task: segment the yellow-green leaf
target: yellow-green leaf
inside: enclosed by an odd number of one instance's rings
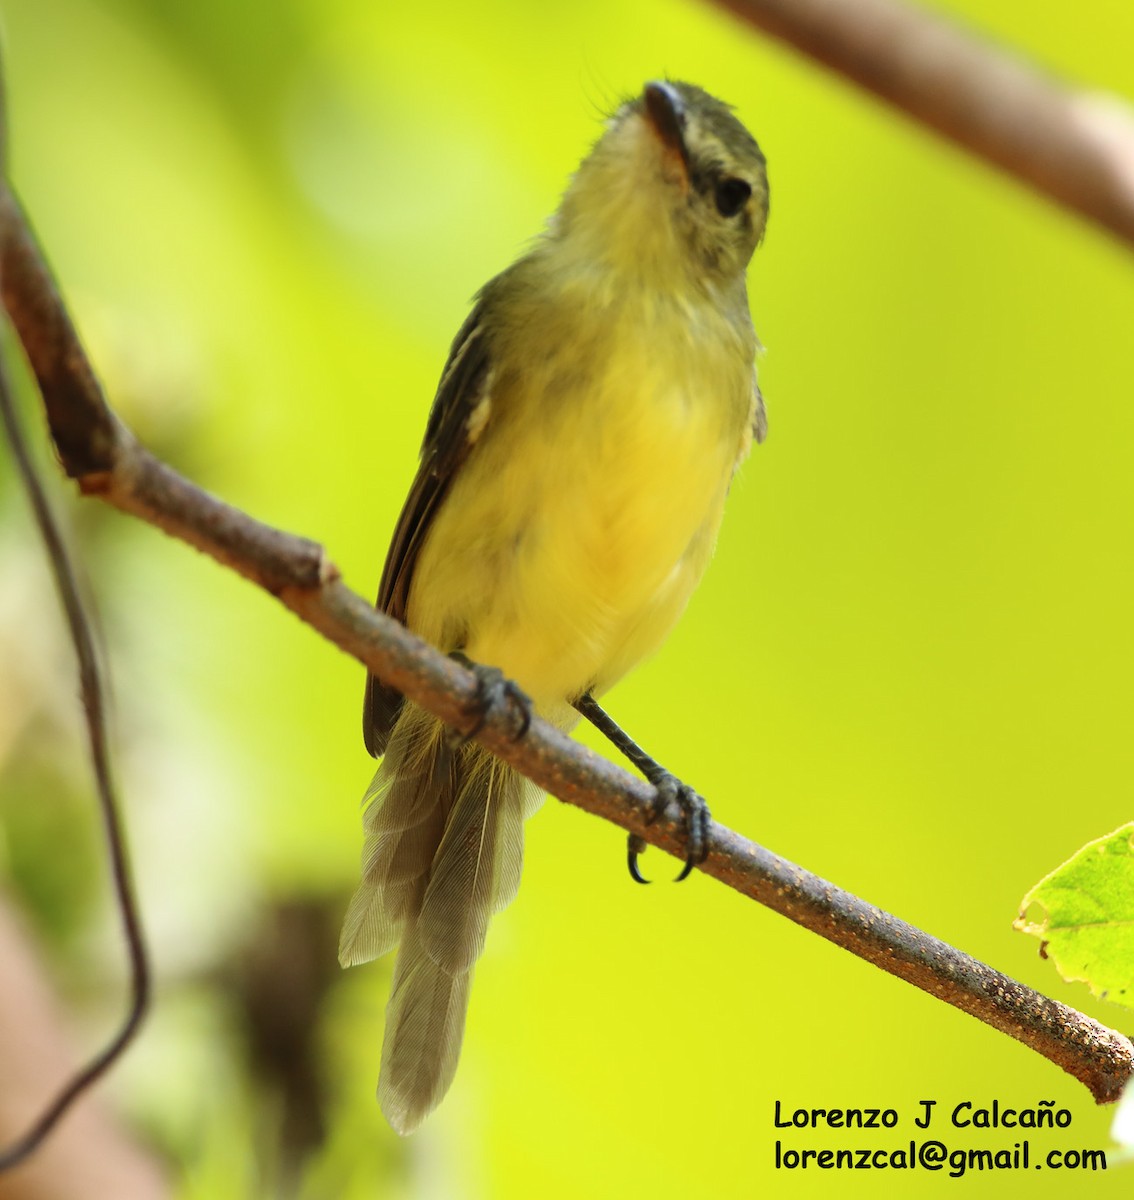
[[[1042,952],[1054,962],[1059,973],[1066,981],[1087,983],[1094,995],[1134,1008],[1134,822],[1084,846],[1077,854],[1038,883],[1024,899],[1014,928],[1042,939]]]

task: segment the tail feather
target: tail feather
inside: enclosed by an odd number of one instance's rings
[[[452,973],[470,969],[482,952],[490,917],[510,902],[518,889],[523,849],[522,799],[526,788],[524,779],[498,761],[479,751],[472,758],[436,856],[418,921],[422,945],[439,966]]]
[[[451,974],[435,963],[419,944],[416,927],[409,929],[400,949],[387,1011],[378,1093],[379,1104],[390,1125],[401,1135],[411,1133],[447,1092],[455,1073],[464,1030],[471,970]]]
[[[474,744],[451,750],[440,724],[410,703],[403,708],[368,796],[362,881],[349,907],[340,945],[340,959],[345,966],[379,956],[401,941],[387,1013],[379,1091],[381,1108],[397,1132],[409,1133],[440,1100],[451,1084],[461,1044],[473,965],[483,949],[489,918],[512,900],[518,888],[523,856],[523,818],[539,804],[535,787]]]
[[[501,911],[511,903],[518,891],[522,872],[524,843],[523,826],[533,793],[542,798],[542,794],[532,783],[496,761],[492,760],[508,776],[500,792],[500,813],[498,819],[492,905],[493,914]]]
[[[442,735],[442,726],[415,706],[406,705],[392,735],[386,755],[365,796],[365,836],[361,880],[349,906],[340,940],[339,954],[341,965],[350,966],[381,956],[398,944],[407,918],[416,912],[447,817],[446,804],[453,795],[454,758]]]

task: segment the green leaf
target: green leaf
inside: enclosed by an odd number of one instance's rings
[[[1037,884],[1024,899],[1014,928],[1042,939],[1041,953],[1052,960],[1063,979],[1071,982],[1086,982],[1095,996],[1134,1008],[1134,822],[1084,846],[1076,855]]]

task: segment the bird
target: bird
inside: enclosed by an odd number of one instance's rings
[[[566,187],[558,207],[527,252],[482,288],[452,344],[427,421],[420,462],[390,543],[376,606],[437,647],[472,665],[487,696],[503,679],[514,700],[567,732],[584,716],[602,729],[658,787],[659,807],[676,798],[686,818],[690,865],[704,856],[707,809],[700,797],[634,744],[600,708],[598,698],[659,647],[686,606],[711,557],[731,480],[767,424],[754,361],[760,348],[749,310],[745,271],[767,225],[768,189],[765,155],[731,107],[693,83],[655,80],[618,106]],[[470,739],[462,738],[372,675],[364,703],[364,744],[381,763],[366,794],[361,881],[347,909],[339,959],[347,967],[397,950],[381,1057],[377,1099],[392,1128],[407,1135],[436,1107],[452,1083],[462,1041],[471,980],[492,916],[512,901],[520,883],[524,822],[543,800],[536,787]],[[639,844],[631,840],[629,860],[635,878]]]

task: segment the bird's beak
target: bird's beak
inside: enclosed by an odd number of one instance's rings
[[[643,94],[645,116],[675,165],[680,164],[681,173],[687,182],[689,174],[689,158],[684,136],[686,121],[685,104],[680,94],[671,84],[655,81],[646,85]]]

